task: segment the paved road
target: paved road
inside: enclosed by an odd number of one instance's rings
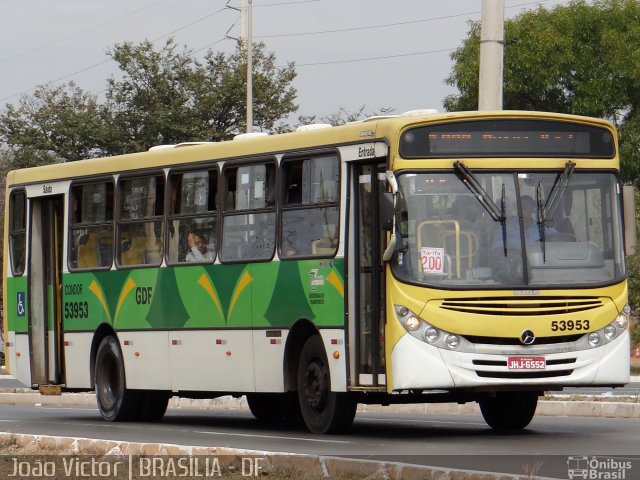
[[[608,388],[595,388],[590,387],[582,388],[569,388],[557,393],[572,395],[596,395],[619,396],[640,396],[640,376],[633,376],[629,384],[624,387],[612,389]],[[0,390],[4,389],[27,388],[24,384],[20,382],[10,375],[0,375]]]
[[[480,416],[387,414],[358,413],[352,431],[342,436],[309,434],[299,424],[291,423],[272,425],[261,424],[244,411],[214,411],[170,409],[162,422],[155,424],[123,423],[108,423],[101,420],[97,410],[86,408],[54,408],[38,406],[0,405],[0,430],[8,432],[121,440],[136,442],[156,442],[185,445],[216,446],[259,450],[343,456],[487,471],[522,474],[535,468],[538,475],[554,478],[567,478],[567,461],[569,456],[597,455],[602,459],[615,459],[634,462],[634,474],[640,473],[640,457],[636,457],[640,443],[640,420],[578,417],[536,417],[528,429],[522,433],[500,435],[490,430]],[[625,478],[640,478],[632,475]]]

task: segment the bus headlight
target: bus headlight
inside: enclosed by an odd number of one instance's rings
[[[424,337],[427,342],[430,343],[434,343],[438,340],[439,336],[439,331],[435,328],[431,326],[427,327],[424,332]]]
[[[420,326],[420,320],[415,316],[412,315],[407,318],[406,317],[405,325],[408,331],[415,332]]]
[[[447,347],[450,349],[454,350],[458,348],[460,344],[460,339],[457,335],[449,334],[446,338],[445,342]]]
[[[600,345],[601,341],[601,338],[599,333],[597,332],[593,332],[588,335],[588,339],[589,343],[592,347],[596,347]]]
[[[604,332],[606,339],[610,341],[611,340],[616,336],[616,328],[614,325],[610,324],[611,325],[607,325],[604,329]]]
[[[614,321],[617,327],[620,328],[627,328],[627,325],[629,325],[629,317],[623,313],[619,314]]]

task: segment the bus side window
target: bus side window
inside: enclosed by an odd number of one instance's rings
[[[10,212],[9,233],[9,249],[11,257],[11,265],[13,276],[23,275],[25,268],[26,228],[26,203],[25,192],[21,190],[17,190],[11,193],[9,205]]]
[[[275,242],[275,224],[276,220],[275,199],[275,174],[276,170],[273,162],[269,161],[265,163],[239,166],[226,169],[224,175],[226,186],[226,201],[223,219],[223,233],[220,257],[223,262],[269,260],[273,257]]]
[[[163,220],[164,200],[164,176],[159,174],[124,179],[119,182],[119,214],[117,226],[117,239],[116,243],[118,264],[122,266],[143,265],[161,265],[163,252],[163,238],[164,224]]]
[[[71,209],[69,242],[70,246],[69,263],[69,269],[110,268],[113,261],[113,181],[102,181],[83,184],[73,184],[71,191]]]
[[[185,263],[211,263],[215,260],[217,251],[217,235],[218,215],[216,201],[217,194],[218,172],[216,168],[188,172],[177,172],[170,175],[171,198],[169,216],[169,231],[167,249],[168,262],[172,264]]]
[[[339,159],[333,155],[308,158],[285,160],[282,167],[282,218],[279,250],[281,258],[319,257],[329,257],[336,254],[338,245],[339,199]]]

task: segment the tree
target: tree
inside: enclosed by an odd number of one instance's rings
[[[213,140],[223,140],[231,138],[234,134],[246,131],[246,112],[247,52],[245,43],[239,41],[237,51],[229,56],[219,53],[208,52],[194,87],[197,93],[197,101],[194,105],[194,110],[201,120],[204,135],[208,136]],[[290,86],[296,76],[292,62],[281,68],[276,67],[276,59],[273,53],[266,54],[264,43],[253,43],[252,55],[253,75],[253,126],[264,131],[274,131],[276,122],[298,109],[295,104],[296,90]]]
[[[95,95],[84,92],[72,83],[56,87],[41,86],[36,89],[32,96],[21,95],[18,106],[8,104],[5,111],[0,114],[0,140],[7,144],[11,154],[7,156],[11,168],[19,168],[65,161],[73,161],[99,155],[106,117],[104,108],[98,104]]]
[[[196,60],[188,49],[178,53],[175,43],[170,38],[159,52],[148,41],[136,45],[125,43],[117,45],[108,53],[116,61],[124,75],[121,80],[110,79],[107,94],[109,109],[113,112],[112,153],[144,150],[154,145],[196,140],[217,141],[229,139],[235,134],[246,131],[246,49],[241,42],[234,54],[208,52],[203,63]],[[254,43],[253,50],[254,125],[263,130],[271,130],[277,120],[296,110],[295,100],[296,92],[290,85],[296,75],[292,64],[278,69],[274,54],[266,54],[264,43]]]
[[[619,128],[623,180],[640,185],[640,46],[640,3],[634,0],[596,0],[591,4],[581,0],[548,10],[541,7],[505,22],[504,85],[504,109],[541,110],[584,115],[609,119]],[[479,37],[481,27],[477,22],[471,24],[469,34],[463,45],[452,54],[455,65],[446,83],[458,88],[460,93],[446,97],[444,104],[447,111],[476,110],[478,101]]]
[[[153,44],[147,40],[137,45],[129,42],[116,45],[106,53],[116,61],[121,72],[121,79],[109,78],[106,96],[108,109],[112,119],[108,142],[105,146],[109,154],[119,154],[144,150],[154,145],[174,143],[193,139],[194,130],[198,130],[190,110],[191,97],[190,84],[197,64],[188,51],[177,52],[175,43],[170,38],[161,50],[156,51]]]

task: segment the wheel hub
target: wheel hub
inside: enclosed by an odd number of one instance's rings
[[[312,362],[308,367],[304,376],[305,381],[304,388],[304,392],[308,405],[317,411],[322,411],[326,402],[328,391],[328,386],[326,368],[317,362]]]

